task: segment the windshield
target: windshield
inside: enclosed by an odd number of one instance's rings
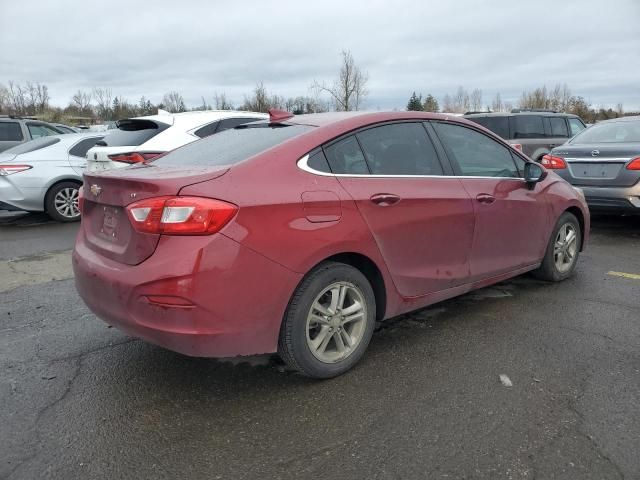
[[[260,124],[242,125],[202,139],[179,148],[153,161],[153,165],[174,166],[182,165],[199,166],[208,166],[231,165],[240,162],[314,128],[306,125],[286,125],[280,124],[273,126],[266,123]]]
[[[574,144],[616,143],[640,143],[640,120],[638,121],[630,121],[608,122],[595,125],[585,130],[572,139],[569,143]]]

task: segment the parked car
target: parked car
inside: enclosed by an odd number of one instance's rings
[[[27,141],[41,137],[66,133],[60,129],[48,123],[37,120],[32,117],[9,116],[3,115],[0,118],[0,152],[1,152]]]
[[[152,116],[121,120],[117,122],[117,129],[109,130],[109,135],[95,147],[88,152],[88,171],[97,171],[125,167],[131,164],[146,161],[181,146],[199,139],[245,123],[268,118],[266,114],[251,112],[227,111],[194,111],[173,114],[165,112]]]
[[[62,133],[77,133],[81,131],[81,129],[76,127],[73,127],[68,125],[57,123],[51,123],[54,127],[62,131]]]
[[[293,116],[273,111],[270,120],[243,125],[182,147],[148,163],[117,170],[85,173],[85,196],[82,203],[83,220],[72,257],[77,289],[89,308],[107,322],[133,335],[186,355],[216,357],[278,352],[289,365],[312,377],[331,377],[347,371],[361,358],[371,338],[375,322],[531,271],[544,280],[559,281],[571,276],[587,239],[591,217],[582,195],[567,182],[521,154],[486,129],[463,119],[422,112],[349,112]]]
[[[562,146],[554,148],[549,155],[543,157],[542,163],[546,168],[551,169],[572,184],[581,188],[584,192],[589,207],[593,210],[617,213],[640,213],[640,116],[630,116],[599,122],[578,135]]]
[[[87,133],[70,134],[44,137],[21,144],[0,154],[0,209],[18,211],[45,212],[55,220],[63,222],[79,221],[78,194],[86,161],[85,155],[88,149],[103,138],[103,134]]]
[[[569,139],[586,128],[581,118],[575,115],[546,110],[513,109],[511,113],[466,113],[464,117],[481,125],[497,134],[530,157],[538,162],[555,147],[564,143]]]

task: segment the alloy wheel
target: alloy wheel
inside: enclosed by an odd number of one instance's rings
[[[578,250],[577,233],[575,226],[571,223],[565,223],[560,228],[557,234],[554,245],[554,262],[559,272],[564,273],[571,269],[575,261]]]
[[[79,205],[79,188],[66,187],[57,192],[54,198],[54,205],[57,212],[62,216],[69,219],[77,218],[80,214]]]
[[[348,282],[335,282],[324,289],[316,297],[307,316],[306,329],[307,344],[314,357],[325,363],[335,363],[343,360],[355,351],[364,336],[366,325],[367,311],[363,293],[354,285]]]

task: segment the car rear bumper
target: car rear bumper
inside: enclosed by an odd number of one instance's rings
[[[591,210],[604,211],[618,211],[628,213],[640,213],[640,183],[630,187],[603,187],[583,186],[579,187],[583,190],[588,205]]]
[[[276,352],[280,325],[291,294],[302,277],[221,234],[203,237],[162,237],[154,254],[140,265],[132,266],[119,263],[99,255],[87,246],[81,229],[73,253],[73,265],[77,290],[90,309],[101,319],[129,334],[171,350],[191,356],[212,357],[225,357]]]

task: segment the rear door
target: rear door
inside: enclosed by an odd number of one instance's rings
[[[474,221],[473,206],[459,179],[451,175],[450,165],[442,164],[424,125],[417,122],[384,124],[363,130],[325,147],[325,152],[333,173],[337,174],[340,182],[352,197],[372,233],[400,294],[406,297],[418,296],[446,289],[466,282],[469,275],[469,258],[473,236]]]
[[[463,125],[444,122],[432,122],[435,130],[465,189],[473,200],[475,215],[475,230],[470,266],[473,281],[491,277],[539,262],[542,257],[548,240],[550,216],[542,185],[538,183],[532,191],[528,188],[522,177],[525,162],[507,147],[482,132]]]

